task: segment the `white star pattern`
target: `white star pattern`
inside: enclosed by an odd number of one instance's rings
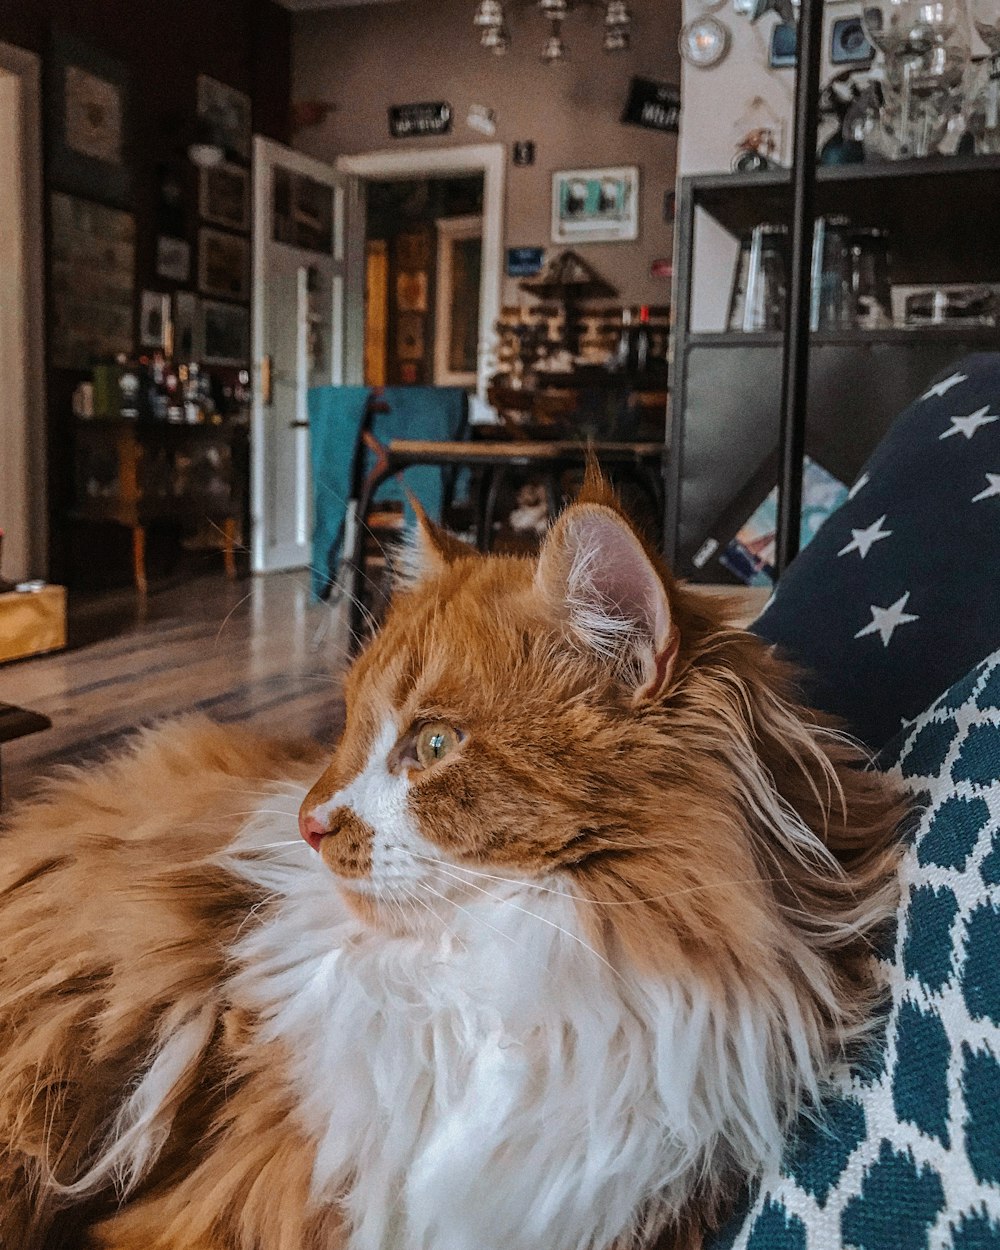
[[[865,559],[875,542],[891,536],[892,532],[881,528],[886,519],[885,514],[865,529],[852,529],[852,541],[841,549],[838,553],[839,558],[853,551],[858,551],[860,558]]]
[[[942,397],[953,387],[967,380],[967,375],[956,373],[933,385],[925,394],[921,396],[921,400],[925,400],[933,397]]]
[[[849,492],[847,498],[851,500],[867,485],[870,479],[870,476],[867,472],[862,475],[852,487]]]
[[[963,434],[967,440],[972,438],[976,431],[983,426],[1000,420],[1000,414],[989,414],[989,404],[966,416],[955,416],[950,418],[952,426],[939,436],[939,441],[957,434]]]
[[[985,473],[989,485],[971,499],[972,502],[978,502],[993,497],[1000,497],[1000,473]]]
[[[920,619],[918,615],[906,613],[904,609],[910,596],[909,590],[888,608],[881,608],[875,605],[869,605],[873,617],[872,622],[860,630],[853,636],[857,639],[877,632],[881,636],[883,647],[887,648],[895,630],[899,625],[916,621]]]

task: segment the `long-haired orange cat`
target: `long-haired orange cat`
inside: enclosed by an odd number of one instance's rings
[[[418,543],[421,568],[347,679],[347,727],[332,759],[303,758],[197,720],[146,734],[125,758],[77,773],[19,812],[0,847],[0,1245],[16,1250],[82,1245],[110,1250],[605,1250],[695,1243],[747,1180],[778,1157],[786,1128],[862,1030],[878,992],[869,947],[897,903],[895,832],[903,812],[895,792],[818,718],[795,705],[790,676],[754,636],[722,626],[704,599],[672,583],[598,485],[554,525],[537,560],[480,556],[424,523]]]

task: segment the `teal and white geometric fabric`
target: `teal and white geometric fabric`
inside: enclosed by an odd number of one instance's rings
[[[749,1209],[712,1242],[712,1250],[836,1250],[1000,1250],[1000,652],[996,652],[948,691],[902,735],[892,770],[914,791],[924,812],[902,868],[902,898],[889,977],[891,1000],[883,1040],[865,1069],[842,1077],[820,1125],[805,1124],[788,1151],[780,1173],[764,1179]]]

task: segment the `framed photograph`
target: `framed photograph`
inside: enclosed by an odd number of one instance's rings
[[[199,75],[197,82],[197,110],[199,118],[207,123],[216,142],[225,149],[229,157],[248,162],[251,154],[252,128],[251,100],[248,95],[206,75]]]
[[[185,240],[160,235],[157,240],[156,267],[157,276],[183,283],[190,280],[191,245]]]
[[[552,203],[552,241],[561,244],[634,240],[638,238],[639,218],[639,171],[637,167],[557,171],[553,176]]]
[[[164,293],[145,290],[141,292],[139,335],[140,345],[144,347],[163,349],[166,343],[168,325],[171,321],[171,297]]]
[[[87,369],[100,359],[134,351],[133,308],[135,281],[135,222],[132,214],[55,191],[50,202],[51,363],[57,368]]]
[[[250,254],[248,237],[225,233],[214,229],[201,228],[199,232],[199,252],[198,287],[203,294],[237,300],[248,300],[250,295]]]
[[[229,162],[217,166],[201,168],[199,172],[199,215],[205,221],[237,231],[249,231],[250,222],[249,171],[245,168]]]
[[[48,161],[50,183],[55,188],[121,206],[129,206],[131,195],[131,176],[128,159],[128,71],[125,63],[80,39],[55,30],[52,37],[52,51],[47,63]]]
[[[173,300],[175,358],[180,361],[199,360],[203,354],[202,345],[199,338],[200,331],[199,302],[197,295],[191,291],[175,291]]]
[[[201,357],[204,363],[214,365],[242,366],[248,363],[250,351],[250,315],[248,307],[201,300],[200,317],[200,335]]]

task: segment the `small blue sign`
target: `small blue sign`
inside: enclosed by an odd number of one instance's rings
[[[512,247],[507,249],[506,268],[507,275],[511,277],[525,277],[537,275],[541,271],[544,258],[544,247]]]

